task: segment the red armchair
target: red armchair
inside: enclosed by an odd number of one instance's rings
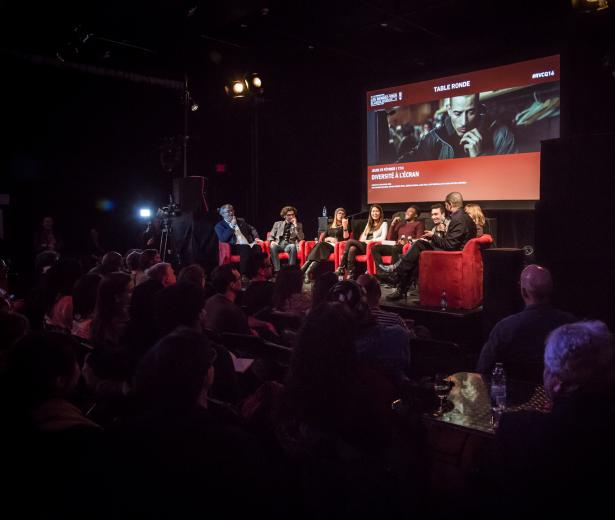
[[[379,241],[373,241],[367,243],[366,252],[365,254],[360,254],[355,256],[355,263],[361,262],[366,263],[366,272],[369,274],[374,275],[376,272],[375,264],[371,252],[372,247],[382,243]],[[346,251],[347,241],[339,242],[338,257],[338,266],[342,258],[345,251]]]
[[[302,266],[304,264],[306,256],[305,253],[305,240],[302,240],[297,243],[297,254],[298,266]],[[268,232],[266,242],[262,245],[264,245],[264,253],[271,255],[270,242],[269,243],[270,236],[270,232]],[[282,252],[277,256],[282,260],[288,260],[289,256],[287,252]]]
[[[231,244],[223,242],[219,242],[219,259],[218,264],[223,265],[229,263],[239,263],[240,259],[239,255],[231,255]]]
[[[486,234],[467,242],[462,251],[423,251],[420,256],[419,263],[419,276],[420,304],[426,306],[439,306],[442,290],[446,290],[448,308],[459,309],[471,309],[480,305],[483,295],[483,265],[481,249],[490,246],[493,242],[492,237]]]
[[[337,242],[334,246],[334,250],[329,257],[328,260],[334,263],[334,269],[337,269],[339,267],[340,257],[339,250],[341,242]],[[312,240],[308,240],[310,241],[305,241],[304,246],[304,263],[308,257],[313,248],[316,246],[317,242]]]

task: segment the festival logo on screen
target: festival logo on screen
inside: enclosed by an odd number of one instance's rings
[[[370,96],[370,107],[376,107],[384,105],[388,103],[399,102],[403,101],[403,92],[399,91],[400,92],[385,93],[381,93]]]

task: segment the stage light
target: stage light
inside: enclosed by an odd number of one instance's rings
[[[194,112],[198,111],[199,107],[198,103],[192,101],[191,107],[190,107],[192,112]]]
[[[142,218],[151,218],[152,213],[150,208],[141,208],[139,211],[139,216]]]
[[[571,0],[572,7],[576,10],[580,12],[589,14],[607,9],[609,8],[608,0]]]
[[[234,81],[232,85],[232,90],[235,95],[239,95],[245,93],[246,88],[243,81]]]

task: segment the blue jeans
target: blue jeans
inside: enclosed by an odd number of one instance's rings
[[[270,245],[271,255],[271,259],[273,266],[275,272],[280,271],[280,264],[279,253],[284,252],[288,253],[289,257],[288,265],[295,265],[297,256],[297,248],[296,244],[283,241],[277,243],[272,241]]]

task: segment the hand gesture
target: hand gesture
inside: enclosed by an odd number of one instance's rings
[[[425,230],[421,238],[427,239],[428,238],[432,238],[434,234],[434,231],[432,230]]]
[[[293,226],[297,227],[297,221],[296,217],[293,217],[291,221],[291,222]]]
[[[235,227],[237,224],[237,220],[235,216],[233,216],[230,222],[231,226]]]
[[[478,129],[474,128],[463,135],[460,141],[460,144],[464,145],[464,148],[469,157],[475,157],[479,156],[482,152],[482,144],[483,138]]]
[[[402,220],[401,219],[399,216],[395,216],[397,217],[394,217],[391,223],[391,226],[393,226],[398,223],[398,222]]]
[[[345,229],[349,228],[348,227],[349,221],[347,217],[344,217],[342,220],[342,227]]]

